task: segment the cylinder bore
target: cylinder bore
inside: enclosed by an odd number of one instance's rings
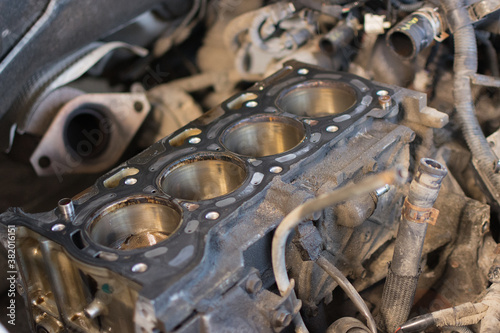
[[[162,199],[151,197],[133,197],[111,205],[100,212],[93,220],[89,228],[89,234],[91,239],[95,242],[106,247],[118,250],[132,250],[144,248],[152,246],[169,238],[177,229],[181,223],[181,215],[180,210],[171,203]]]
[[[345,83],[334,81],[318,80],[316,81],[310,81],[296,85],[282,93],[278,98],[276,102],[277,106],[286,112],[301,116],[324,116],[341,113],[346,111],[357,102],[356,92],[352,87]]]
[[[297,146],[305,138],[305,129],[302,123],[293,119],[285,117],[271,116],[264,115],[248,118],[238,123],[227,129],[222,136],[222,143],[228,150],[241,155],[255,157],[260,157],[278,154],[285,152]]]
[[[160,181],[160,186],[164,192],[176,198],[192,201],[200,201],[214,198],[225,195],[232,192],[241,186],[247,177],[247,173],[243,162],[222,154],[200,154],[188,158],[168,168],[167,169]]]

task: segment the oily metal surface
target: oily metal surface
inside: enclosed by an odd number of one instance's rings
[[[290,63],[280,74],[258,83],[247,92],[233,96],[216,108],[155,144],[102,177],[88,190],[72,198],[75,211],[74,220],[66,220],[58,209],[38,215],[28,215],[19,210],[10,210],[0,217],[3,226],[17,225],[20,253],[21,269],[27,272],[23,285],[32,323],[38,313],[49,313],[52,321],[80,329],[88,325],[99,325],[99,329],[126,332],[159,330],[185,332],[205,324],[211,332],[222,325],[233,331],[240,331],[247,326],[263,332],[277,330],[273,317],[277,314],[295,311],[293,305],[273,292],[269,245],[274,229],[289,212],[306,200],[368,174],[393,167],[411,139],[411,130],[385,120],[396,115],[399,108],[397,97],[390,109],[380,109],[376,92],[382,89],[394,96],[403,89],[379,85],[350,74],[339,74],[297,63]],[[341,114],[312,117],[299,116],[279,106],[281,97],[296,88],[299,81],[312,82],[321,88],[343,86],[355,100],[354,105]],[[257,146],[262,124],[273,124],[266,131],[275,130],[268,143],[275,150],[264,150],[261,157],[246,156],[229,149],[226,133],[237,133],[236,142],[252,141]],[[67,324],[64,320],[82,310],[92,299],[106,303],[107,314],[103,313],[98,320],[84,319]],[[257,272],[262,278],[264,288],[246,288],[247,280]],[[47,280],[63,281],[55,287],[45,281],[41,288],[29,288],[45,275]],[[55,299],[49,303],[36,303],[40,292]],[[250,136],[232,131],[247,126]],[[53,311],[46,304],[56,304],[62,312]],[[372,241],[367,239],[363,246],[372,251]],[[35,258],[30,254],[44,250],[44,255]],[[244,103],[235,109],[232,103],[243,99]],[[220,306],[209,302],[215,297],[220,299]],[[331,293],[331,284],[326,284],[324,294]],[[171,138],[182,138],[177,142],[172,145]],[[223,313],[225,321],[217,322]],[[355,137],[365,142],[361,146]],[[367,252],[352,251],[353,255]],[[218,314],[212,315],[216,307]]]
[[[305,129],[301,123],[290,118],[262,116],[248,119],[227,130],[222,140],[225,147],[232,152],[242,155],[254,157],[261,157],[283,153],[297,146],[305,138]]]
[[[90,236],[95,242],[104,246],[120,250],[130,250],[152,246],[166,239],[177,229],[181,222],[181,216],[176,210],[165,204],[157,202],[144,202],[140,203],[127,201],[115,204],[108,208],[93,221],[90,230]]]
[[[207,159],[205,160],[194,160],[182,164],[167,172],[162,182],[162,187],[165,193],[177,198],[194,201],[198,201],[210,199],[230,193],[237,189],[242,184],[246,177],[245,169],[238,164],[228,160]]]
[[[325,81],[326,82],[308,82],[295,86],[278,100],[277,104],[287,112],[302,116],[304,115],[311,116],[322,116],[341,113],[347,110],[356,103],[356,95],[353,89],[347,85]]]

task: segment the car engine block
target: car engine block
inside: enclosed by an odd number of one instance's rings
[[[426,106],[424,94],[390,85],[372,82],[352,74],[329,71],[291,60],[279,71],[226,101],[103,176],[91,187],[71,199],[61,199],[58,208],[45,213],[29,214],[14,208],[1,215],[3,242],[7,248],[7,229],[15,228],[19,272],[18,291],[23,295],[34,330],[38,332],[60,332],[64,330],[96,332],[278,332],[288,327],[300,308],[309,316],[317,316],[324,304],[331,304],[336,282],[303,254],[308,242],[316,244],[361,291],[385,278],[386,269],[373,269],[374,262],[386,264],[385,246],[395,236],[407,185],[386,186],[363,197],[356,197],[314,215],[297,228],[287,250],[287,262],[290,274],[295,281],[297,295],[278,295],[271,263],[271,243],[274,230],[289,212],[309,199],[363,179],[368,175],[396,168],[411,169],[410,144],[415,138],[414,130],[400,124],[404,119],[418,121],[421,126],[443,126],[448,117]]]

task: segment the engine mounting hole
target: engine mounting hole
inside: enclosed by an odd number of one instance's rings
[[[43,156],[39,158],[38,163],[40,167],[44,169],[49,167],[51,165],[51,161],[49,157],[45,156]]]
[[[138,174],[139,173],[139,169],[131,167],[127,167],[121,169],[103,181],[103,185],[107,188],[114,188],[118,186],[121,180],[127,177]]]
[[[135,178],[129,178],[125,180],[124,183],[126,185],[133,185],[137,183],[137,179]]]
[[[215,220],[219,218],[220,214],[217,212],[213,211],[208,213],[207,213],[205,217],[207,219],[211,220]]]
[[[61,223],[57,224],[56,224],[52,226],[51,230],[55,232],[62,231],[67,227],[63,224],[59,224]]]
[[[254,99],[258,98],[258,95],[254,93],[246,92],[248,93],[243,93],[238,96],[231,101],[227,103],[227,107],[231,110],[235,110],[239,109],[247,102],[254,100]]]
[[[138,113],[142,112],[142,111],[144,108],[144,106],[142,102],[138,101],[134,102],[134,110]]]
[[[139,273],[145,272],[148,268],[149,267],[145,264],[143,263],[140,263],[136,264],[131,268],[132,272]]]

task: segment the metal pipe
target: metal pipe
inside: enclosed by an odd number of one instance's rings
[[[308,216],[312,215],[315,212],[326,208],[334,204],[362,194],[371,192],[388,184],[394,183],[398,176],[393,172],[384,172],[371,177],[368,177],[360,183],[349,185],[329,193],[324,194],[303,204],[295,209],[285,217],[276,230],[272,243],[272,256],[273,268],[278,288],[281,294],[286,292],[290,285],[290,281],[288,277],[285,260],[285,255],[286,241],[292,230]]]
[[[75,211],[73,201],[69,198],[64,198],[58,201],[58,207],[61,213],[66,221],[71,221],[74,219],[75,215]]]
[[[478,74],[474,74],[471,78],[472,78],[472,83],[474,84],[483,86],[500,88],[500,78],[496,77]]]
[[[306,218],[314,213],[339,202],[367,193],[374,191],[388,184],[400,182],[406,178],[406,171],[399,168],[396,172],[392,171],[388,171],[372,176],[366,178],[359,183],[346,186],[330,193],[326,193],[299,206],[287,215],[276,229],[272,242],[272,261],[273,269],[277,285],[281,295],[285,295],[290,287],[290,281],[288,277],[285,259],[285,254],[286,244],[288,237],[294,228]],[[303,325],[302,318],[298,315],[293,319],[296,324]]]
[[[348,295],[349,299],[353,302],[356,307],[365,318],[367,322],[369,328],[372,333],[377,333],[376,323],[367,306],[364,301],[356,290],[345,276],[331,263],[324,256],[320,255],[316,262],[323,270],[325,270],[344,291]]]

